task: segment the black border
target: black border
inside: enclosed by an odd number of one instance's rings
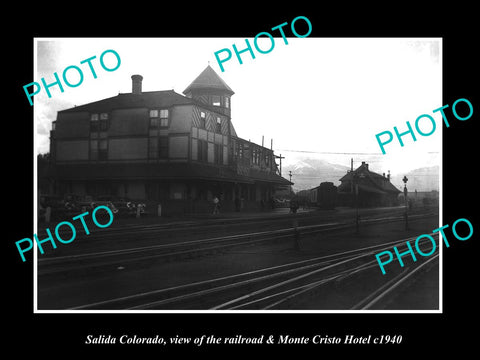
[[[19,32],[9,38],[6,46],[14,54],[3,57],[8,61],[6,90],[4,96],[8,116],[4,120],[5,164],[7,221],[4,225],[7,235],[3,242],[7,264],[4,274],[8,283],[3,310],[8,318],[4,343],[13,350],[22,351],[29,349],[55,357],[77,354],[109,355],[118,352],[135,355],[144,350],[162,358],[167,352],[203,354],[225,351],[231,354],[267,352],[291,356],[311,351],[319,356],[349,350],[357,355],[382,352],[387,355],[403,353],[407,356],[416,356],[423,350],[431,356],[438,350],[457,348],[465,352],[474,345],[475,336],[470,319],[475,312],[475,259],[478,248],[478,216],[473,210],[477,189],[475,138],[480,107],[478,101],[478,76],[473,15],[475,9],[459,4],[444,8],[422,10],[404,3],[393,9],[343,5],[337,9],[323,8],[322,3],[315,3],[311,7],[295,8],[290,4],[271,5],[279,11],[263,10],[240,3],[204,4],[197,9],[186,3],[181,9],[137,3],[126,5],[120,3],[104,12],[92,6],[57,12],[38,5],[39,9],[30,8],[24,11],[18,25]],[[33,296],[32,261],[20,262],[14,242],[33,233],[33,110],[26,101],[22,86],[33,81],[33,37],[193,37],[216,36],[249,38],[300,15],[308,17],[313,27],[311,37],[443,37],[444,104],[451,104],[459,98],[468,98],[474,106],[474,117],[464,122],[456,121],[447,108],[446,114],[452,119],[450,128],[444,128],[443,149],[443,223],[451,225],[457,218],[468,218],[474,225],[474,235],[468,242],[452,241],[450,248],[444,250],[444,314],[108,314],[33,314]],[[84,345],[86,334],[97,334],[153,336],[158,335],[168,337],[178,335],[195,337],[203,334],[221,336],[241,334],[247,336],[290,334],[300,336],[327,335],[332,336],[380,334],[402,334],[403,344],[392,346],[315,346],[311,345],[271,346],[212,346],[199,348],[188,346],[165,349],[152,346]],[[12,34],[11,29],[4,29],[4,34]]]

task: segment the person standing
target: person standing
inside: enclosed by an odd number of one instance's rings
[[[213,212],[213,214],[218,214],[219,212],[219,206],[220,208],[219,202],[220,202],[217,196],[215,196],[213,200],[214,207]]]

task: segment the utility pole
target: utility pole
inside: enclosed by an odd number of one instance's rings
[[[291,184],[292,174],[293,175],[291,170],[290,172],[289,170],[289,180]],[[293,193],[292,185],[290,184],[289,186],[290,190],[290,195],[294,194]]]
[[[278,157],[278,155],[273,155],[276,157],[274,158],[280,159],[279,169],[280,173],[280,176],[282,176],[282,159],[286,158],[284,157],[282,157],[281,153]]]
[[[355,173],[352,177],[353,189],[354,193],[355,209],[355,223],[356,233],[358,236],[359,232],[359,223],[360,219],[359,212],[359,180],[365,178],[365,175],[362,173],[359,174]]]
[[[408,230],[408,194],[407,185],[408,179],[405,175],[404,178],[402,180],[404,183],[404,191],[405,209],[405,230]]]

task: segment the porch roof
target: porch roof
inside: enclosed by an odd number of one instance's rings
[[[93,164],[89,163],[79,164],[58,164],[50,168],[49,175],[60,180],[74,180],[78,181],[97,180],[194,180],[206,180],[245,183],[253,183],[257,181],[265,182],[280,185],[290,185],[289,181],[278,175],[260,171],[251,170],[248,176],[236,173],[232,168],[192,162],[184,163],[130,163],[99,163]]]

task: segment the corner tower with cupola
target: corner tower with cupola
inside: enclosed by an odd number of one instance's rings
[[[216,73],[209,64],[205,69],[183,92],[185,96],[196,100],[209,107],[213,110],[227,116],[229,119],[231,116],[231,96],[235,93]]]

